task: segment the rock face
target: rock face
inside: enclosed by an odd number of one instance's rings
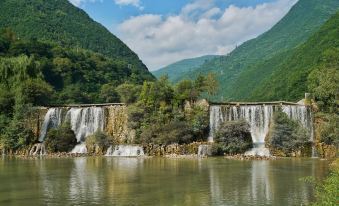
[[[116,106],[111,106],[106,108],[105,112],[106,118],[106,122],[104,130],[106,134],[107,134],[113,138],[115,143],[130,143],[134,140],[134,135],[128,130],[127,123],[128,119],[127,108],[125,105],[118,105]]]
[[[316,117],[315,120],[315,146],[316,152],[319,157],[329,159],[337,157],[339,155],[338,152],[338,148],[334,145],[328,145],[324,143],[321,142],[321,132],[324,121],[321,117]]]

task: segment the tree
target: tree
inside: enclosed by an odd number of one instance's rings
[[[207,94],[209,95],[209,98],[212,96],[216,95],[218,90],[219,84],[215,73],[208,73],[208,74],[205,81]]]
[[[100,96],[101,102],[106,103],[115,103],[120,102],[119,94],[117,92],[114,85],[110,84],[103,84],[101,88],[99,98]]]
[[[291,153],[301,149],[306,146],[309,141],[308,134],[306,130],[297,122],[288,118],[288,117],[285,113],[281,111],[276,111],[273,117],[273,123],[269,132],[267,144],[270,150],[276,150],[283,151],[285,155],[290,155]]]
[[[116,89],[116,90],[120,97],[120,99],[123,103],[130,104],[136,102],[139,96],[141,88],[139,85],[132,84],[128,83],[126,83],[119,85]]]
[[[66,122],[57,128],[49,130],[45,142],[46,147],[49,152],[70,152],[74,147],[77,143],[77,140],[75,135],[73,131],[70,126],[69,122]]]
[[[253,148],[253,144],[251,136],[249,124],[245,121],[243,120],[241,121],[227,121],[222,124],[216,135],[215,141],[220,148],[219,152],[222,151],[222,153],[232,154],[239,154],[243,153],[248,150],[248,149]]]

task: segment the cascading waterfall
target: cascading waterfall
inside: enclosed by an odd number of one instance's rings
[[[78,142],[83,142],[87,136],[94,134],[97,131],[103,131],[104,127],[105,119],[104,112],[103,108],[97,107],[89,107],[85,108],[71,108],[66,114],[65,121],[69,121],[71,125],[71,128],[74,132],[76,136]]]
[[[83,108],[70,108],[66,113],[64,119],[62,115],[63,108],[53,108],[49,109],[45,116],[40,135],[39,141],[43,141],[46,136],[48,129],[58,127],[63,122],[67,121],[71,123],[71,128],[74,132],[77,140],[79,143],[72,151],[72,153],[86,153],[87,151],[86,147],[84,143],[86,137],[93,134],[97,131],[103,131],[104,129],[105,121],[104,108],[98,107],[87,107]]]
[[[41,129],[39,139],[40,142],[44,141],[44,139],[47,134],[48,129],[53,128],[59,127],[62,121],[62,109],[60,108],[52,108],[48,110],[45,116]]]
[[[127,145],[118,145],[116,146],[110,146],[107,151],[106,156],[127,157],[131,157],[144,156],[144,152],[143,148],[139,146]]]
[[[274,111],[275,111],[281,106],[269,105],[251,105],[229,106],[214,105],[210,107],[210,134],[208,140],[210,142],[212,142],[216,132],[220,126],[222,122],[227,121],[236,121],[242,119],[246,120],[250,126],[250,130],[253,142],[255,146],[252,150],[247,152],[246,155],[251,155],[268,156],[269,152],[267,148],[265,148],[265,138],[269,130],[269,126],[273,116]],[[299,122],[307,129],[310,134],[310,140],[313,141],[313,133],[312,118],[310,110],[306,106],[300,105],[282,105],[282,111],[286,113],[290,118]]]

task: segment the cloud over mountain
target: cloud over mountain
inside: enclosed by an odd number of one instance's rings
[[[278,0],[268,3],[259,4],[253,7],[239,7],[232,5],[223,10],[216,6],[215,1],[197,0],[182,8],[181,12],[176,15],[143,14],[138,16],[131,17],[120,24],[118,28],[118,36],[130,46],[140,56],[150,69],[156,69],[181,59],[194,57],[209,54],[226,54],[233,50],[238,45],[245,41],[255,37],[269,29],[284,16],[298,0]]]

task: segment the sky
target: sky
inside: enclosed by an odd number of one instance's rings
[[[192,58],[207,55],[224,55],[230,52],[240,44],[250,39],[254,38],[268,30],[280,20],[291,8],[298,0],[69,0],[71,3],[87,12],[91,18],[100,23],[129,46],[147,66],[151,70],[153,71],[183,59]]]

